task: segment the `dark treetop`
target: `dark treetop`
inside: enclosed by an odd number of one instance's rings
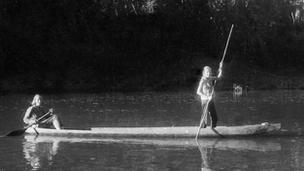
[[[232,87],[232,83],[236,82],[254,88],[300,88],[304,87],[299,70],[303,64],[304,39],[303,24],[303,2],[295,0],[243,0],[239,1],[233,0],[166,0],[162,1],[150,0],[92,0],[88,1],[56,0],[52,1],[44,0],[2,0],[0,6],[0,91],[127,91],[164,90],[185,88],[192,89],[197,85],[201,70],[203,65],[210,65],[216,70],[224,48],[225,43],[231,24],[236,24],[224,65],[223,80],[219,87],[225,89]]]

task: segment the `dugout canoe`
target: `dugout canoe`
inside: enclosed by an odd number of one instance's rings
[[[184,127],[93,127],[87,130],[64,129],[60,130],[51,129],[45,128],[36,128],[35,132],[34,128],[30,128],[26,130],[26,134],[36,134],[37,131],[41,135],[61,136],[72,137],[175,137],[186,138],[195,137],[198,129],[198,127],[194,126]],[[202,128],[200,132],[200,137],[236,137],[262,135],[266,135],[273,134],[280,131],[281,127],[281,123],[275,123],[271,124],[267,123],[260,124],[251,125],[235,126],[219,126],[215,128]]]
[[[187,148],[197,148],[198,146],[202,148],[210,148],[222,150],[230,150],[232,149],[238,151],[258,151],[262,152],[273,151],[277,151],[281,150],[281,145],[277,139],[273,138],[218,138],[206,138],[197,140],[197,141],[193,138],[112,138],[76,137],[57,137],[45,135],[36,136],[34,135],[28,134],[24,136],[25,141],[35,144],[46,144],[53,143],[57,144],[66,143],[86,143],[111,144],[115,144],[125,146],[132,146],[134,145],[162,147]]]

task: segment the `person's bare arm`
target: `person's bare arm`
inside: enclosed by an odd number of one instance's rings
[[[223,63],[220,63],[219,66],[217,78],[218,78],[219,80],[222,75],[222,71]]]
[[[202,96],[203,95],[201,91],[202,85],[202,81],[203,83],[202,78],[199,83],[199,85],[197,89],[197,95]]]
[[[213,76],[209,77],[209,79],[214,80],[220,80],[222,75],[222,68],[219,68],[218,73],[218,75],[217,76]]]
[[[24,123],[29,124],[31,124],[35,122],[35,120],[29,117],[32,110],[32,107],[29,107],[26,111],[23,119]]]

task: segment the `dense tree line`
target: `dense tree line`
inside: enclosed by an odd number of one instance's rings
[[[236,26],[231,42],[227,62],[235,60],[273,71],[292,66],[301,67],[303,50],[302,45],[304,40],[302,11],[304,6],[302,0],[240,0],[210,0],[206,1],[196,0],[92,0],[86,1],[56,0],[52,1],[42,0],[2,0],[0,4],[0,71],[0,90],[98,90],[125,90],[164,89],[172,87],[188,86],[194,84],[197,80],[198,61],[202,58],[218,60],[223,50],[229,29],[233,22]]]

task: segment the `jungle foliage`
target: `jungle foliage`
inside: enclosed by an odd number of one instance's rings
[[[300,68],[304,61],[302,56],[304,49],[303,15],[304,2],[300,0],[212,0],[205,1],[199,0],[99,0],[78,1],[66,0],[2,0],[0,4],[0,90],[27,91],[60,90],[162,90],[173,87],[181,87],[195,84],[199,71],[206,61],[218,61],[224,48],[225,43],[231,24],[235,23],[235,29],[232,37],[226,62],[237,61],[243,64],[271,72],[293,68]]]

